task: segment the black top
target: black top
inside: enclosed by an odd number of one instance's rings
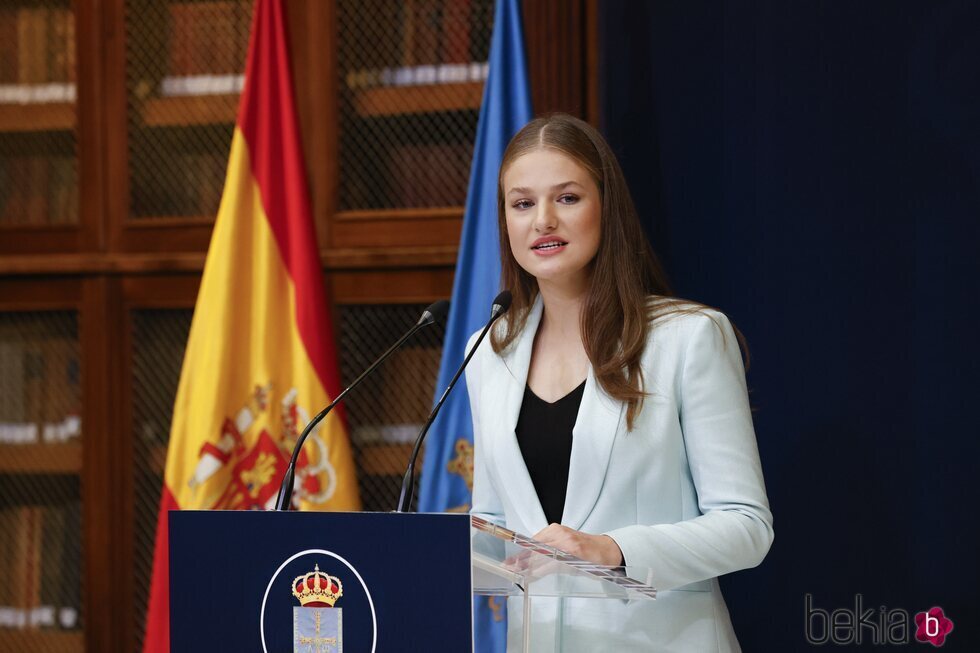
[[[572,445],[572,432],[584,392],[585,380],[578,387],[554,403],[548,403],[536,396],[530,388],[526,387],[516,428],[516,435],[525,463],[543,509],[548,523],[560,523],[564,509]]]

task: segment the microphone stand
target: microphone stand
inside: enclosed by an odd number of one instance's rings
[[[416,462],[424,439],[428,431],[456,383],[488,332],[496,321],[500,317],[509,309],[511,301],[511,293],[505,289],[494,299],[491,311],[491,317],[484,327],[477,340],[454,375],[449,384],[434,408],[416,439],[406,472],[403,478],[396,512],[403,513],[410,509],[410,505],[414,497],[414,478]]]
[[[339,404],[350,391],[358,385],[419,330],[434,323],[448,311],[449,302],[444,299],[434,303],[424,311],[418,322],[364,371],[327,406],[316,415],[307,425],[301,433],[296,442],[288,465],[283,477],[275,506],[275,511],[286,511],[290,509],[295,477],[295,469],[299,454],[307,437],[335,406]]]

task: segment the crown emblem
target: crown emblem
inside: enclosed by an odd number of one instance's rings
[[[327,574],[319,570],[318,563],[313,571],[296,577],[292,584],[292,593],[304,607],[333,607],[336,602],[343,594],[342,584],[339,578]]]

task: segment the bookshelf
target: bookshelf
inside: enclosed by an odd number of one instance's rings
[[[479,82],[464,82],[455,84],[439,85],[426,85],[409,89],[396,87],[380,88],[356,92],[353,99],[354,111],[361,117],[374,117],[442,112],[479,110],[483,91],[483,84]]]
[[[75,124],[75,106],[70,103],[47,103],[45,104],[0,104],[0,129],[1,133],[68,131],[74,130]]]
[[[77,443],[72,444],[44,444],[0,445],[0,474],[80,474],[82,467],[82,446]]]
[[[457,207],[461,216],[468,182],[468,168],[487,68],[493,1],[411,0],[399,3],[376,0],[369,2],[338,2],[337,94],[334,100],[339,110],[340,143],[340,179],[337,209],[342,212],[377,211],[424,213],[427,208]],[[379,31],[391,35],[388,39],[376,39]],[[439,219],[432,212],[427,217]]]
[[[77,163],[74,133],[76,126],[76,95],[75,26],[74,15],[68,3],[46,2],[26,2],[0,8],[0,230],[77,222]]]
[[[57,651],[61,653],[80,653],[85,650],[83,634],[79,633],[49,632],[30,633],[14,630],[0,630],[0,650],[7,651],[15,651],[26,653]]]
[[[90,651],[128,653],[140,650],[153,539],[173,401],[186,337],[221,189],[243,80],[246,37],[253,0],[18,0],[0,7],[0,344],[6,362],[12,345],[29,351],[28,341],[53,332],[72,348],[74,381],[53,394],[71,398],[50,414],[32,414],[39,386],[4,364],[0,385],[0,555],[16,542],[23,552],[27,521],[74,524],[57,554],[41,542],[37,556],[77,575],[69,580],[74,605],[79,607],[68,629],[39,610],[46,605],[8,606],[0,591],[0,651]],[[449,296],[489,42],[490,0],[287,0],[290,51],[318,241],[334,312],[342,377],[348,381],[432,300]],[[443,334],[434,332],[398,358],[347,406],[362,498],[366,508],[388,510],[395,500],[410,444],[429,408]],[[524,9],[536,107],[588,115],[588,56],[582,48],[591,2],[536,0]],[[60,27],[43,27],[43,68],[27,63],[21,78],[19,28],[29,34],[30,18],[72,26],[73,37],[59,42]]]
[[[128,180],[130,199],[125,221],[136,222],[176,216],[213,219],[217,211],[244,74],[252,7],[252,0],[223,0],[162,2],[158,0],[137,0],[125,6],[128,145]]]
[[[81,553],[83,549],[81,502],[83,447],[81,427],[81,358],[77,313],[66,296],[60,308],[24,305],[0,313],[0,451],[0,579],[0,650],[43,650],[43,646],[59,644],[69,650],[82,650]]]
[[[209,97],[164,97],[151,99],[144,104],[141,114],[142,123],[147,127],[161,127],[218,124],[233,124],[236,118],[239,95],[221,94]]]

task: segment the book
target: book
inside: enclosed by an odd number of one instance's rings
[[[49,171],[48,181],[49,213],[49,221],[53,223],[77,223],[77,185],[75,173],[75,161],[73,157],[65,156],[53,156],[48,159]]]
[[[38,556],[40,545],[40,531],[36,509],[31,506],[16,506],[12,511],[14,516],[10,535],[12,542],[11,555],[11,573],[8,581],[11,586],[11,607],[27,610],[35,606],[40,602],[36,593],[39,588],[39,565]]]
[[[13,606],[13,585],[9,580],[14,572],[12,564],[14,532],[13,531],[15,526],[12,511],[5,508],[0,508],[0,579],[4,579],[0,584],[0,610],[7,610]],[[0,618],[0,627],[6,625],[4,619]]]
[[[191,68],[189,74],[198,75],[210,73],[215,57],[215,53],[221,48],[221,44],[213,37],[213,22],[212,2],[205,3],[191,3],[187,4],[190,15],[190,36],[189,40],[190,50],[189,60]]]
[[[213,216],[217,214],[221,199],[227,165],[226,156],[215,153],[208,153],[200,156],[201,175],[198,184],[198,215]]]
[[[415,157],[416,150],[414,146],[398,145],[390,149],[388,159],[389,172],[387,176],[389,185],[387,194],[391,201],[392,205],[399,208],[421,206],[422,196],[419,184],[419,167]]]
[[[65,63],[66,81],[73,85],[77,80],[77,55],[76,28],[74,12],[66,10],[67,17],[66,18],[65,41],[64,45],[66,54]]]
[[[40,589],[39,594],[40,604],[46,606],[59,606],[62,601],[62,587],[61,583],[64,566],[65,528],[65,520],[66,508],[60,505],[42,507],[42,515],[41,556],[42,566],[40,574]]]
[[[416,50],[415,42],[416,36],[416,22],[417,18],[416,3],[420,0],[406,0],[401,5],[401,64],[408,66],[416,65],[419,62],[415,60]],[[355,45],[363,48],[363,44],[359,43]]]
[[[18,224],[25,221],[27,209],[27,193],[28,189],[27,168],[27,158],[23,156],[12,156],[6,159],[6,175],[9,185],[9,190],[3,210],[3,222],[10,224]]]
[[[36,84],[41,84],[49,81],[48,72],[48,39],[47,35],[49,23],[50,10],[45,7],[39,7],[31,10],[31,17],[30,40],[27,44],[30,58],[31,79],[25,81]]]
[[[401,208],[456,206],[463,204],[466,197],[471,145],[464,143],[427,143],[395,146],[389,150],[389,182],[388,195],[393,205]]]
[[[5,8],[0,8],[0,84],[10,84],[18,81],[19,77],[18,33],[19,27],[18,14],[16,10]]]
[[[20,506],[26,543],[25,556],[22,567],[24,577],[24,590],[22,607],[29,610],[40,606],[41,547],[42,537],[42,509],[37,506]]]
[[[415,12],[412,61],[417,64],[434,66],[438,62],[442,32],[442,0],[414,0],[413,7]],[[433,79],[430,83],[434,83],[434,73]]]
[[[3,370],[3,376],[0,382],[0,422],[5,424],[20,423],[24,422],[24,360],[22,344],[13,338],[7,339],[0,333],[0,370]]]
[[[21,7],[17,12],[17,27],[16,40],[18,51],[17,57],[18,67],[17,81],[21,83],[31,83],[39,80],[34,80],[34,70],[32,60],[32,53],[30,49],[30,43],[33,36],[32,28],[35,9],[27,7]]]
[[[8,204],[13,193],[13,189],[10,170],[10,162],[9,158],[0,158],[0,223],[7,222]]]
[[[170,17],[168,29],[169,37],[169,61],[167,69],[170,74],[176,76],[183,76],[191,74],[190,52],[191,52],[192,25],[188,3],[173,3],[168,5]]]
[[[83,558],[82,553],[82,513],[80,500],[66,502],[63,507],[64,513],[64,545],[62,551],[62,573],[61,586],[62,598],[59,619],[61,627],[67,629],[73,629],[78,627],[78,616],[81,612],[81,586]]]
[[[25,219],[28,224],[45,224],[48,220],[48,185],[49,167],[47,157],[34,155],[27,158],[29,183],[27,189],[27,199],[25,213]]]
[[[59,423],[67,416],[78,413],[80,394],[78,371],[78,346],[75,340],[69,337],[47,334],[40,340],[45,362],[45,395],[44,412],[42,416],[44,423]]]
[[[23,345],[23,382],[24,404],[24,421],[35,424],[40,430],[43,417],[45,399],[44,390],[45,361],[41,343],[35,334],[28,334]]]
[[[440,57],[440,62],[462,64],[470,61],[470,34],[471,0],[443,0],[442,19],[442,51]]]
[[[494,14],[494,0],[472,0],[470,28],[470,46],[469,61],[487,61],[489,54],[490,39],[492,30]]]
[[[206,72],[213,74],[230,74],[238,72],[240,64],[237,59],[238,49],[238,43],[236,18],[237,2],[226,1],[203,4],[208,10],[209,16],[206,23],[211,27],[204,39],[206,51],[209,55],[206,60]]]
[[[48,41],[47,50],[48,69],[46,79],[52,81],[68,81],[68,60],[67,37],[68,23],[71,22],[71,12],[63,8],[54,8],[49,11],[49,24],[47,32]]]

